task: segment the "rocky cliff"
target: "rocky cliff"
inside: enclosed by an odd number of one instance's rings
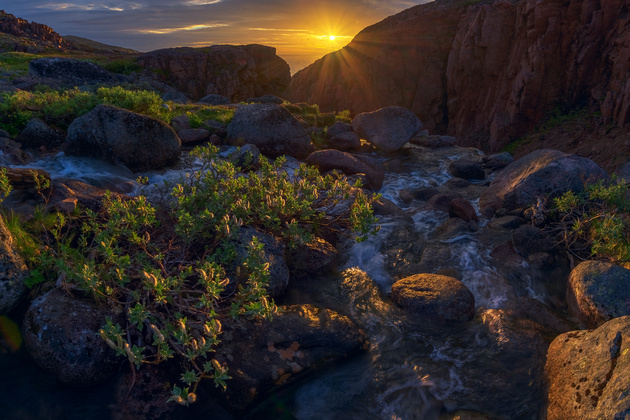
[[[437,0],[433,3],[413,7],[363,30],[347,47],[324,57],[295,75],[291,83],[291,100],[318,103],[324,111],[350,109],[354,114],[389,105],[405,106],[415,112],[430,130],[452,134],[464,145],[474,145],[489,151],[496,151],[534,127],[554,107],[589,107],[601,126],[624,126],[630,122],[630,25],[629,5],[626,0]]]
[[[147,74],[188,94],[195,100],[209,94],[220,94],[236,102],[265,94],[281,95],[288,88],[291,78],[288,64],[281,58],[277,56],[275,48],[259,45],[232,46],[228,45],[218,45],[202,48],[175,48],[158,50],[139,56],[138,63],[145,69]]]
[[[40,52],[45,48],[65,49],[67,45],[60,35],[47,25],[31,22],[17,17],[0,9],[0,32],[12,37],[11,42],[2,42],[4,49],[8,49],[29,52]],[[21,42],[17,42],[14,38],[19,38]]]

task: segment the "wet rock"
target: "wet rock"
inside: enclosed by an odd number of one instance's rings
[[[432,238],[443,240],[451,239],[459,236],[469,234],[478,230],[477,222],[471,220],[467,221],[461,218],[449,218],[437,227],[432,234]]]
[[[444,321],[469,321],[474,317],[475,309],[474,297],[468,288],[455,278],[433,274],[424,273],[416,275],[399,280],[392,285],[392,300],[397,304],[416,315],[425,316]]]
[[[610,263],[599,261],[583,261],[571,272],[567,287],[567,301],[570,313],[580,320],[588,328],[596,328],[613,318],[630,315],[630,270]]]
[[[298,245],[295,248],[286,250],[286,262],[290,272],[292,279],[319,275],[327,273],[333,269],[338,259],[338,250],[328,242],[315,236],[310,242]]]
[[[6,226],[4,219],[0,217],[0,315],[4,315],[20,303],[27,290],[24,280],[28,274],[28,269],[24,261],[18,252],[15,242],[12,235]]]
[[[356,133],[352,132],[345,132],[336,135],[328,140],[328,145],[332,148],[340,150],[349,150],[358,149],[361,145],[361,141],[359,137]]]
[[[388,106],[373,112],[363,113],[356,116],[352,122],[352,126],[355,133],[386,152],[394,152],[400,149],[404,144],[408,142],[415,133],[422,128],[422,123],[414,113],[402,107]]]
[[[515,229],[522,225],[526,222],[524,218],[516,216],[511,216],[507,215],[509,216],[504,216],[491,221],[488,225],[490,228],[497,229]]]
[[[471,186],[472,184],[471,182],[465,179],[456,177],[453,177],[448,180],[445,184],[446,187],[450,188],[461,189],[465,189]]]
[[[45,57],[36,59],[29,62],[29,74],[35,76],[60,80],[66,85],[79,86],[88,84],[92,85],[97,84],[118,82],[118,80],[115,76],[103,68],[93,63],[74,59],[55,57]]]
[[[314,149],[311,139],[302,125],[291,113],[281,106],[274,104],[256,104],[241,107],[237,109],[232,120],[227,128],[227,136],[229,144],[238,146],[249,143],[256,145],[264,155],[272,157],[287,155],[300,159],[306,158]]]
[[[549,199],[560,195],[569,190],[576,192],[583,191],[585,182],[593,182],[607,178],[607,173],[591,160],[551,149],[542,149],[531,153],[509,165],[498,174],[487,189],[481,196],[479,202],[481,208],[489,207],[495,210],[502,208],[509,210],[528,207],[535,204],[539,198]]]
[[[483,156],[481,160],[482,166],[489,169],[494,170],[503,168],[507,166],[512,163],[514,159],[511,154],[507,152]]]
[[[64,140],[63,135],[49,126],[43,121],[33,117],[27,124],[25,128],[22,130],[16,140],[24,147],[38,148],[43,146],[49,149],[56,147],[62,144]]]
[[[610,320],[593,331],[573,331],[558,336],[551,344],[548,350],[545,369],[549,384],[547,419],[552,420],[577,419],[626,419],[630,414],[630,394],[627,387],[630,382],[630,315]]]
[[[449,210],[450,203],[455,199],[461,197],[457,194],[453,193],[438,193],[433,195],[432,195],[427,204],[430,207],[437,211],[441,211],[447,213]]]
[[[64,147],[64,152],[69,155],[94,157],[116,163],[122,163],[134,172],[161,169],[176,162],[179,158],[181,143],[172,128],[159,120],[107,105],[99,105],[91,111],[72,122],[68,129],[68,133]]]
[[[386,269],[394,279],[399,279],[410,276],[418,272],[417,265],[421,257],[425,241],[422,235],[417,235],[412,227],[404,223],[397,223],[382,245],[381,253],[385,256],[385,265]]]
[[[434,196],[440,193],[440,192],[437,188],[431,187],[423,187],[413,191],[414,195],[415,198],[422,201],[428,201]]]
[[[201,143],[209,140],[210,136],[209,130],[201,128],[191,129],[179,130],[178,135],[182,144],[190,144]]]
[[[116,316],[108,310],[89,300],[72,297],[60,289],[53,289],[32,302],[25,316],[23,327],[24,342],[29,353],[40,367],[55,376],[61,384],[73,386],[89,386],[97,384],[112,376],[123,359],[116,356],[115,351],[99,336],[99,330],[105,323],[106,316],[115,320]]]
[[[209,94],[199,99],[198,102],[201,103],[214,106],[224,105],[228,105],[232,103],[231,102],[230,99],[222,95],[216,94]]]
[[[224,395],[228,404],[236,410],[243,410],[255,400],[325,365],[361,350],[366,340],[365,334],[355,326],[349,318],[327,309],[322,309],[309,305],[296,305],[283,308],[270,323],[256,320],[226,324],[221,343],[217,349],[217,359],[228,367],[231,379]]]
[[[410,225],[413,225],[413,221],[412,217],[392,201],[383,197],[382,197],[372,202],[372,206],[374,215],[379,216],[385,216],[396,217],[401,219]]]
[[[449,166],[449,172],[455,177],[466,179],[468,180],[473,179],[477,180],[481,180],[485,178],[485,172],[481,164],[477,162],[462,159],[451,162]]]
[[[477,215],[475,210],[472,205],[469,201],[462,198],[457,197],[450,202],[448,210],[449,217],[457,217],[467,222],[472,221],[479,222],[479,218]]]
[[[330,139],[334,138],[336,136],[344,133],[353,132],[352,125],[348,123],[346,123],[342,121],[336,121],[334,124],[327,129],[327,138]]]
[[[307,164],[315,166],[322,172],[326,172],[337,168],[347,175],[351,175],[361,173],[365,174],[367,178],[369,186],[372,190],[377,191],[381,188],[385,174],[384,168],[375,161],[371,161],[360,155],[354,155],[337,150],[329,149],[312,152],[306,159]]]
[[[404,203],[408,205],[409,204],[413,201],[414,197],[414,193],[410,190],[406,189],[402,189],[398,191],[398,193],[399,199]]]
[[[554,248],[555,244],[552,238],[547,233],[536,227],[531,225],[523,225],[512,232],[512,241],[515,247],[521,255],[527,257],[533,254],[541,252],[552,252]]]

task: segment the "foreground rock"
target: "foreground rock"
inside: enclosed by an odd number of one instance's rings
[[[232,120],[227,128],[227,137],[230,144],[240,146],[246,144],[254,144],[264,154],[271,157],[287,155],[300,159],[306,158],[314,149],[311,139],[302,125],[291,113],[281,106],[276,104],[254,104],[241,107],[236,111]]]
[[[607,173],[590,159],[568,154],[560,151],[548,149],[542,149],[531,153],[507,166],[497,175],[485,192],[481,195],[479,203],[481,208],[489,208],[496,210],[503,208],[510,210],[536,205],[538,199],[549,199],[560,195],[569,190],[576,192],[582,191],[585,184],[607,178]]]
[[[27,289],[23,281],[29,273],[26,265],[16,248],[15,242],[3,219],[0,216],[0,311],[0,315],[4,315],[17,305],[26,292]]]
[[[571,273],[567,287],[567,301],[570,312],[588,328],[596,328],[605,322],[617,317],[630,315],[630,270],[610,263],[598,261],[583,261]]]
[[[54,375],[61,384],[80,387],[98,384],[115,373],[115,368],[120,364],[121,360],[99,335],[99,330],[105,323],[106,316],[115,319],[115,315],[90,300],[79,299],[70,295],[59,289],[54,289],[33,301],[24,319],[23,330],[24,342],[29,353],[41,368]]]
[[[358,351],[363,347],[366,337],[348,318],[327,309],[320,309],[310,305],[296,305],[283,308],[271,322],[251,321],[228,326],[222,336],[222,341],[217,350],[217,359],[228,367],[231,379],[224,395],[229,405],[238,410],[243,410],[257,398],[271,392],[280,386],[293,381],[308,372]]]
[[[211,94],[217,94],[228,98],[230,102],[244,101],[248,98],[269,94],[281,95],[288,86],[291,79],[289,66],[283,59],[276,55],[276,48],[259,45],[244,45],[238,46],[222,45],[200,48],[174,48],[152,51],[139,57],[138,62],[145,70],[144,75],[166,83],[191,96],[194,101]]]
[[[402,307],[415,314],[445,321],[469,321],[474,317],[475,309],[474,296],[458,279],[446,276],[426,273],[416,275],[402,279],[392,285],[392,300]]]
[[[179,159],[181,143],[178,137],[171,127],[159,120],[145,116],[112,106],[100,105],[91,111],[72,122],[68,129],[68,133],[64,147],[64,152],[69,155],[94,157],[115,163],[120,163],[126,166],[134,172],[161,169],[174,163]]]
[[[630,380],[630,316],[625,316],[609,321],[593,331],[576,331],[563,334],[557,337],[550,346],[547,355],[546,372],[549,383],[549,402],[547,414],[547,420],[584,419],[627,419],[630,415],[630,394],[628,387]]]
[[[398,150],[413,137],[413,135],[422,128],[422,122],[410,111],[401,107],[390,106],[371,112],[359,114],[353,119],[352,124],[353,129],[358,135],[386,152],[394,152]]]

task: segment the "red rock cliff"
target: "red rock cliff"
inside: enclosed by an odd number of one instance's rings
[[[26,38],[34,40],[40,48],[45,47],[50,47],[62,49],[67,46],[60,35],[47,25],[41,24],[34,22],[30,22],[24,19],[18,18],[13,15],[8,13],[0,9],[0,32],[8,34],[17,37]],[[31,47],[30,49],[37,53],[37,48]],[[16,49],[20,49],[16,43]]]
[[[627,0],[438,0],[433,3],[413,7],[363,30],[348,46],[319,60],[294,76],[291,85],[291,100],[319,103],[321,110],[349,109],[355,114],[388,105],[404,106],[415,112],[429,129],[456,135],[462,144],[476,146],[494,152],[536,125],[547,112],[558,105],[569,106],[587,105],[593,110],[601,111],[603,123],[621,126],[630,123],[630,7]]]

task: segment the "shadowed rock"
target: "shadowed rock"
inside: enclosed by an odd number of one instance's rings
[[[336,150],[329,149],[314,152],[308,156],[305,163],[315,166],[322,172],[326,172],[337,168],[347,175],[362,173],[366,175],[369,185],[372,190],[377,191],[381,188],[384,178],[385,173],[383,167],[378,165],[376,161],[372,162],[362,156],[351,154]]]
[[[88,84],[112,83],[118,80],[115,76],[103,68],[93,63],[72,59],[53,57],[46,57],[33,60],[29,63],[29,74],[35,76],[56,79],[61,81],[66,84],[76,86]]]
[[[18,254],[13,237],[7,228],[4,221],[0,216],[0,311],[0,315],[6,314],[19,303],[21,299],[25,294],[27,290],[24,280],[28,274],[28,269],[22,257]]]
[[[353,119],[352,124],[353,129],[360,137],[365,139],[376,146],[387,152],[393,152],[398,150],[413,137],[412,136],[422,128],[422,122],[410,111],[404,108],[390,106],[371,112],[359,114]]]

